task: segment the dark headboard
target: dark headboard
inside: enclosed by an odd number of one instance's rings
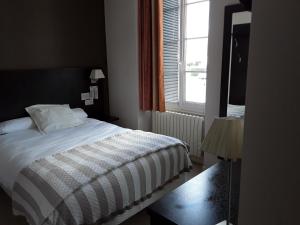
[[[107,79],[98,80],[99,100],[94,100],[94,105],[90,106],[85,106],[84,101],[81,101],[81,93],[85,92],[89,92],[90,81],[89,76],[92,68],[71,68],[69,69],[54,69],[32,70],[20,70],[0,71],[0,121],[2,121],[27,116],[24,108],[34,104],[70,104],[71,108],[80,107],[84,109],[88,114],[91,117],[100,119],[109,114]]]

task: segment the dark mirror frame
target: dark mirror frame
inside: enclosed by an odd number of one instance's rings
[[[229,73],[230,63],[231,41],[231,36],[232,18],[232,14],[235,13],[239,12],[248,11],[242,4],[237,4],[233,5],[230,5],[225,7],[224,24],[223,45],[222,64],[221,81],[220,96],[220,103],[219,116],[222,117],[227,117],[228,93]]]

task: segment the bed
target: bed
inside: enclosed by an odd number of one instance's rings
[[[91,84],[89,79],[92,68],[64,68],[58,69],[18,70],[0,71],[0,122],[20,118],[29,117],[24,108],[36,104],[69,104],[71,108],[81,108],[92,118],[85,118],[84,123],[75,127],[58,130],[44,135],[35,128],[26,129],[0,136],[0,185],[12,199],[13,211],[15,215],[25,216],[29,224],[42,224],[46,225],[55,224],[118,224],[140,211],[185,181],[185,175],[183,171],[188,170],[191,165],[186,146],[181,141],[164,136],[157,136],[151,133],[126,129],[103,121],[109,114],[107,79],[92,85],[97,85],[99,89],[99,99],[94,100],[94,105],[86,106],[79,96],[90,88]],[[102,154],[95,155],[94,147]],[[11,91],[11,85],[6,84],[14,84],[15,91]],[[104,169],[96,163],[103,165]],[[114,143],[120,143],[116,147]],[[115,156],[111,157],[113,151]],[[43,187],[48,184],[48,188]]]
[[[153,202],[170,190],[182,183],[183,179],[176,179],[183,171],[187,171],[191,166],[187,148],[181,141],[165,136],[122,128],[118,126],[94,119],[86,118],[83,124],[79,126],[60,130],[47,134],[42,134],[35,128],[20,131],[0,136],[0,184],[7,194],[11,196],[13,203],[13,211],[15,215],[25,216],[29,224],[112,224],[118,224]]]

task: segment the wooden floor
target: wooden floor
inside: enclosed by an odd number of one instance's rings
[[[17,217],[13,216],[12,211],[11,200],[9,196],[0,188],[0,225],[28,225],[26,221],[23,217]],[[144,210],[134,216],[128,220],[121,224],[124,225],[150,225],[150,219],[146,212],[146,210]],[[194,163],[193,169],[192,171],[188,173],[188,179],[190,179],[199,174],[202,170],[202,166],[195,164]]]

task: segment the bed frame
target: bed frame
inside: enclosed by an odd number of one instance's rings
[[[163,188],[156,191],[152,194],[151,198],[144,200],[146,201],[141,202],[137,205],[128,210],[125,210],[123,213],[116,216],[104,223],[100,224],[102,225],[117,225],[123,222],[138,213],[146,208],[161,198],[165,195],[170,192],[184,183],[189,179],[186,175],[186,171],[179,176],[179,177],[175,179],[171,182],[166,184]],[[95,225],[101,225],[97,224]]]
[[[91,106],[85,106],[84,101],[81,101],[81,93],[89,92],[89,86],[91,85],[89,77],[90,73],[93,68],[66,68],[64,69],[50,69],[28,70],[12,70],[0,71],[0,122],[27,116],[24,108],[34,104],[70,104],[71,108],[79,107],[84,109],[90,117],[100,119],[105,116],[109,115],[107,79],[98,80],[99,100],[94,101],[95,104]]]

